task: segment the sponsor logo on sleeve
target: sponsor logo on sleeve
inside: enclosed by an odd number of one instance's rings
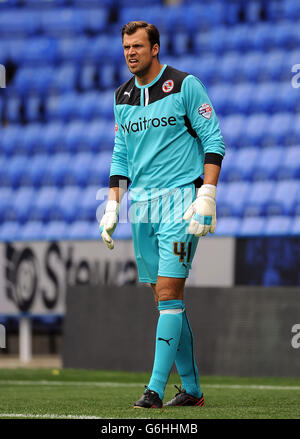
[[[212,109],[210,105],[206,103],[203,103],[202,105],[198,107],[198,114],[205,118],[209,120],[211,117],[212,113]]]

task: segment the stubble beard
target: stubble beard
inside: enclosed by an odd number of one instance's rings
[[[132,71],[129,65],[128,66],[129,69],[131,73],[140,78],[141,78],[146,75],[149,71],[152,64],[152,59],[147,65],[143,66],[140,70],[136,71]]]

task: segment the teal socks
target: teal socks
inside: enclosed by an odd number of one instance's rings
[[[160,301],[158,307],[160,314],[157,324],[155,354],[154,363],[151,378],[147,387],[158,393],[159,397],[163,400],[165,388],[173,365],[175,363],[180,376],[183,389],[188,393],[200,399],[202,392],[200,387],[198,371],[195,361],[193,335],[185,310],[184,303],[182,300],[169,300],[167,301]]]
[[[158,307],[160,314],[157,325],[156,337],[155,356],[152,374],[148,387],[148,388],[158,393],[161,400],[163,400],[165,388],[173,365],[175,360],[182,329],[182,317],[184,306],[182,300],[170,300],[166,301],[160,301]]]
[[[185,310],[182,314],[182,328],[180,340],[175,360],[176,366],[181,379],[182,387],[188,393],[200,399],[202,392],[200,387],[198,370],[195,362],[194,351],[194,346],[193,335]]]

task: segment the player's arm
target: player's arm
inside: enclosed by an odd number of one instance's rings
[[[117,225],[121,200],[127,190],[130,180],[128,176],[127,149],[123,134],[119,128],[120,126],[116,105],[114,104],[115,119],[116,123],[115,134],[115,141],[111,164],[109,185],[110,187],[105,212],[100,223],[100,233],[103,240],[109,249],[114,249],[114,242],[112,238],[112,235]]]
[[[203,85],[197,78],[190,76],[185,79],[183,99],[187,114],[193,128],[197,134],[204,152],[204,184],[199,188],[196,199],[185,213],[184,219],[189,222],[189,233],[193,233],[197,236],[205,236],[208,232],[214,233],[216,225],[216,203],[215,205],[217,183],[219,178],[222,160],[225,153],[225,145],[220,130],[218,120],[210,100]]]

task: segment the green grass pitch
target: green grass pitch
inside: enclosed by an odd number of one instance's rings
[[[31,418],[89,418],[114,419],[118,418],[135,419],[141,418],[156,419],[267,419],[300,419],[300,379],[286,378],[257,378],[215,377],[209,376],[201,377],[201,384],[205,399],[205,407],[194,407],[151,409],[133,409],[133,402],[139,398],[144,390],[144,385],[149,381],[149,374],[65,369],[60,370],[42,369],[0,369],[0,419]],[[176,394],[175,384],[179,384],[178,376],[171,374],[165,393],[165,402]]]

